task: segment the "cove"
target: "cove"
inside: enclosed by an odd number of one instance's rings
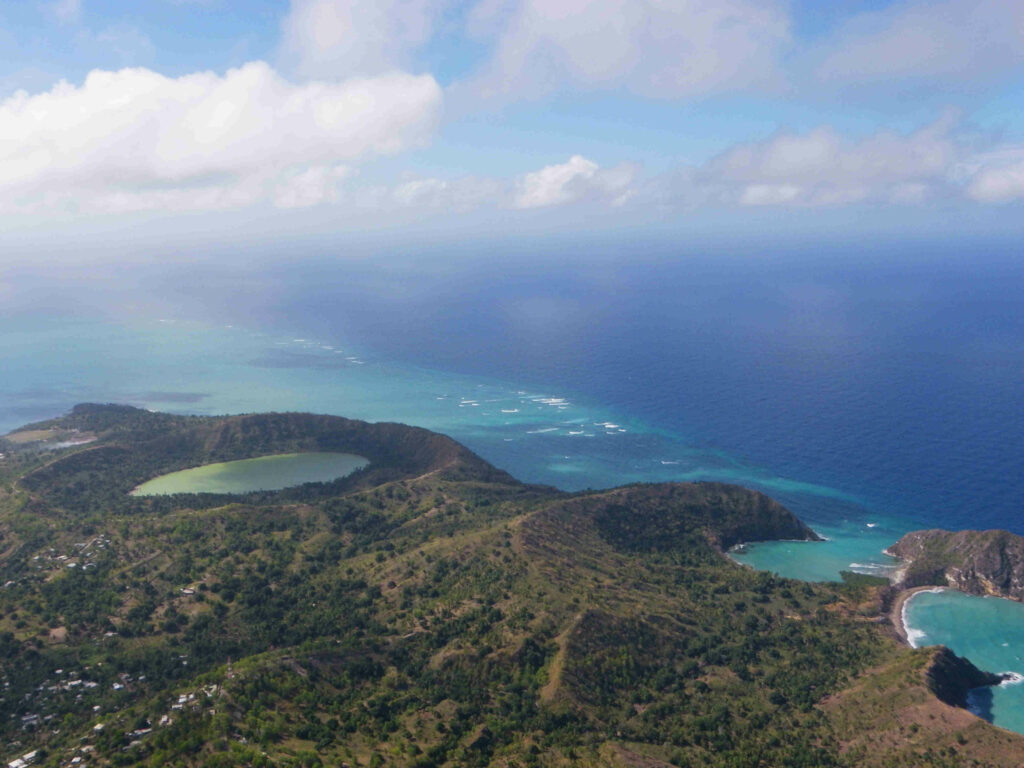
[[[132,495],[141,496],[169,495],[180,493],[245,493],[255,491],[277,490],[312,482],[326,482],[346,476],[368,465],[370,461],[357,455],[344,453],[312,452],[274,455],[242,460],[210,464],[162,475],[139,486],[132,491]]]
[[[1024,662],[1024,604],[1003,598],[974,596],[947,589],[920,592],[911,596],[904,605],[902,618],[911,644],[916,647],[943,644],[959,655],[964,656],[981,669],[1001,673],[1015,673],[1013,679],[995,687],[979,689],[971,692],[968,702],[969,709],[998,726],[1024,733]]]
[[[901,535],[905,522],[874,515],[871,527],[862,522],[846,520],[831,524],[802,517],[825,541],[816,542],[771,541],[747,543],[730,551],[732,559],[755,569],[771,572],[784,577],[810,581],[840,581],[842,570],[889,578],[900,562],[882,551]]]

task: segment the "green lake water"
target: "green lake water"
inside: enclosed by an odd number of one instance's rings
[[[139,486],[132,493],[139,496],[167,495],[179,493],[242,493],[256,491],[276,490],[312,482],[326,482],[346,476],[368,465],[368,460],[356,455],[344,453],[313,452],[266,456],[250,459],[205,465],[168,474],[155,478]]]
[[[986,671],[1001,673],[1012,673],[1014,677],[1001,685],[972,691],[968,703],[971,710],[998,726],[1024,734],[1024,621],[1024,604],[1007,599],[974,596],[951,590],[917,592],[904,604],[903,617],[909,640],[915,647],[942,644]]]

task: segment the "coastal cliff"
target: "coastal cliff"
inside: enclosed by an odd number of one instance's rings
[[[947,586],[970,594],[1004,597],[1024,601],[1024,537],[1000,530],[951,532],[942,530],[926,530],[908,533],[888,550],[892,555],[906,561],[905,569],[900,580],[901,586],[908,588],[920,586]]]

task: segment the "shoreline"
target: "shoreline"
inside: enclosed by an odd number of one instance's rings
[[[907,602],[915,595],[921,592],[946,588],[935,586],[920,586],[902,590],[895,597],[889,612],[890,622],[902,642],[909,647],[915,647],[910,641],[904,617],[904,608]]]

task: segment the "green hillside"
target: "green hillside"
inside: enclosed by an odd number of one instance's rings
[[[520,483],[448,438],[421,429],[302,414],[183,418],[118,406],[77,406],[69,416],[20,429],[0,444],[0,756],[8,762],[35,750],[40,765],[263,766],[641,766],[1018,765],[1024,758],[1024,741],[935,698],[936,676],[956,677],[959,662],[901,646],[883,616],[882,589],[870,583],[806,584],[740,568],[722,553],[735,542],[779,538],[816,538],[793,514],[760,493],[716,483],[641,485],[578,495]],[[207,463],[302,451],[344,451],[369,458],[370,466],[338,481],[235,496],[132,497],[129,490],[157,475]],[[881,701],[892,715],[879,721]]]

